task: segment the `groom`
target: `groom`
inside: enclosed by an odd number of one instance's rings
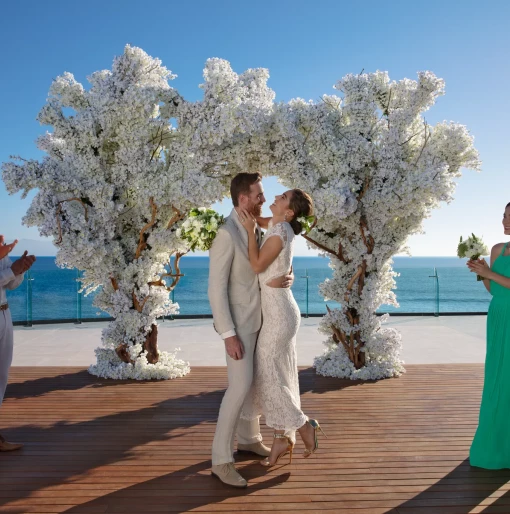
[[[235,435],[237,434],[237,449],[241,452],[250,452],[260,456],[268,456],[271,450],[263,444],[258,418],[251,420],[240,419],[241,408],[252,384],[254,354],[259,330],[262,322],[261,314],[260,291],[258,277],[251,268],[248,255],[248,235],[241,223],[240,214],[244,208],[255,217],[260,217],[263,204],[265,200],[260,173],[241,173],[232,179],[230,190],[234,208],[218,231],[210,251],[210,264],[208,293],[216,330],[224,341],[226,354],[228,377],[228,387],[221,404],[212,450],[212,474],[228,485],[240,488],[247,488],[247,482],[235,469],[233,456]],[[293,275],[288,275],[285,287],[291,287],[293,280]],[[261,244],[261,231],[257,226],[257,242]]]

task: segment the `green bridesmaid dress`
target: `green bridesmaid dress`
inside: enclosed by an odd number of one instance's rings
[[[484,385],[479,417],[479,424],[470,451],[470,465],[488,469],[497,469],[510,468],[510,289],[491,281],[490,290],[493,297],[490,304],[487,320],[487,344]],[[509,243],[505,243],[501,253],[493,264],[492,271],[506,277],[510,277],[510,255],[503,255]]]

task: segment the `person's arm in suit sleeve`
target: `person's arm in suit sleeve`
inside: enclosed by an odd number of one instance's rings
[[[208,293],[216,331],[221,335],[223,339],[235,334],[235,327],[230,310],[228,298],[228,286],[231,267],[234,255],[234,246],[229,232],[224,229],[220,229],[217,234],[209,251],[210,261]]]
[[[23,282],[24,272],[18,275],[14,275],[13,271],[12,271],[11,267],[12,261],[7,257],[5,257],[8,267],[0,271],[0,287],[10,290],[16,289]]]

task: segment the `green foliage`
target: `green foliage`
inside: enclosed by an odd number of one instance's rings
[[[219,228],[224,222],[224,217],[212,209],[200,208],[196,208],[191,210],[187,218],[177,232],[178,236],[187,243],[191,251],[197,250],[206,251],[210,249]]]

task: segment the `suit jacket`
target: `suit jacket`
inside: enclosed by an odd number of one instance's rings
[[[213,315],[215,328],[218,333],[222,334],[235,329],[237,333],[249,334],[257,332],[261,326],[261,314],[260,291],[258,276],[250,266],[248,251],[248,235],[238,218],[237,212],[233,209],[223,225],[219,229],[210,251],[210,262],[208,292],[209,299]],[[260,228],[257,229],[259,236],[260,242]]]

